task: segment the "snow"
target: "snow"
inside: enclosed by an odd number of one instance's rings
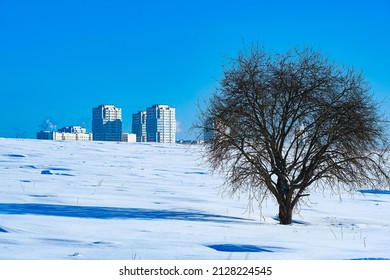
[[[390,259],[390,192],[363,190],[352,195],[331,193],[323,190],[312,191],[310,196],[294,216],[294,224],[287,226],[279,225],[276,218],[278,207],[272,199],[265,201],[261,209],[248,213],[245,195],[239,199],[224,197],[220,187],[223,179],[218,175],[213,175],[201,161],[200,146],[148,143],[72,142],[0,138],[0,259],[51,260],[85,259],[89,260],[152,259],[180,260],[235,259],[301,260],[306,259]]]

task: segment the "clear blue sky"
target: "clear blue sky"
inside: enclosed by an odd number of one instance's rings
[[[1,99],[0,137],[23,137],[34,138],[36,132],[50,122],[59,128],[69,125],[85,125],[90,131],[92,107],[102,104],[112,104],[123,108],[123,130],[131,132],[131,114],[157,103],[170,105],[176,108],[180,129],[177,139],[190,138],[186,132],[193,122],[196,111],[195,101],[212,93],[222,73],[222,66],[228,63],[226,56],[234,57],[243,46],[243,39],[247,45],[255,41],[271,50],[283,52],[290,48],[309,46],[320,50],[338,63],[354,66],[363,73],[372,86],[376,99],[383,100],[382,111],[390,117],[390,1],[260,1],[241,0],[237,1],[129,1],[67,0],[62,1],[20,0],[0,0],[0,95]]]

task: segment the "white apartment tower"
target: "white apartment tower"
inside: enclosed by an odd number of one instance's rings
[[[132,115],[132,133],[135,134],[136,134],[136,141],[139,142],[145,142],[147,141],[146,126],[146,111],[141,111]]]
[[[176,127],[175,108],[170,107],[167,105],[155,105],[146,109],[146,126],[147,142],[176,143]]]
[[[101,105],[92,109],[92,126],[93,140],[104,141],[121,141],[122,131],[122,109],[116,107],[112,105]]]

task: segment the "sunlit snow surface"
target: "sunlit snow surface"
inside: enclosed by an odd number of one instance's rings
[[[246,196],[242,195],[241,199],[224,197],[219,187],[223,180],[208,170],[206,165],[201,164],[199,146],[141,143],[81,142],[66,142],[8,139],[0,139],[0,259],[172,259],[283,259],[390,259],[390,191],[373,192],[366,190],[350,195],[344,194],[338,195],[320,190],[313,193],[294,216],[294,223],[289,226],[279,225],[276,218],[277,207],[272,199],[264,202],[262,209],[248,214]]]

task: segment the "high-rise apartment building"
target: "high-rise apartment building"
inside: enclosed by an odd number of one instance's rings
[[[104,141],[121,141],[122,129],[122,109],[116,107],[112,105],[101,105],[92,109],[92,126],[93,140]]]
[[[146,111],[141,111],[132,115],[132,133],[135,134],[136,134],[136,141],[139,142],[145,142],[147,141],[146,126]]]
[[[175,108],[170,107],[167,105],[155,105],[146,109],[146,125],[147,141],[150,142],[175,143],[176,139],[176,127]]]

